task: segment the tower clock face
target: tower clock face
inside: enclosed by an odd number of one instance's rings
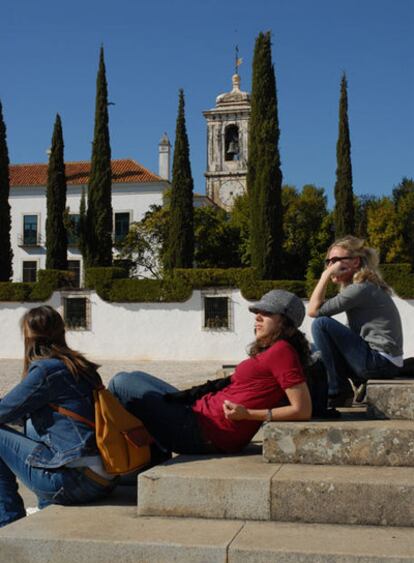
[[[243,186],[241,183],[235,180],[228,180],[220,186],[218,194],[221,202],[227,207],[231,207],[233,204],[236,197],[242,195],[244,191]]]

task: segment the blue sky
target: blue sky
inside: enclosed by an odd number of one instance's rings
[[[46,162],[56,111],[62,116],[66,161],[90,159],[93,130],[96,74],[100,44],[104,44],[110,100],[116,104],[110,107],[110,127],[113,158],[131,157],[157,173],[158,169],[157,145],[164,131],[174,140],[179,87],[183,87],[186,95],[186,114],[195,190],[204,194],[204,174],[206,163],[206,127],[202,111],[214,107],[217,94],[230,90],[234,63],[234,48],[237,43],[243,62],[240,68],[243,90],[251,90],[251,64],[255,39],[260,31],[272,31],[281,131],[280,148],[284,182],[300,187],[309,182],[325,188],[331,206],[335,176],[340,76],[344,70],[348,78],[349,111],[355,194],[388,195],[403,176],[414,177],[414,0],[235,0],[231,2],[220,0],[73,0],[66,2],[47,0],[3,0],[0,27],[0,96],[7,128],[10,159],[13,163]]]

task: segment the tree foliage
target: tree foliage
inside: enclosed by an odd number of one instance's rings
[[[165,251],[165,265],[167,269],[178,268],[189,268],[193,267],[194,251],[194,225],[193,202],[193,181],[192,177],[189,150],[189,143],[186,129],[184,92],[181,88],[179,92],[179,99],[174,150],[169,223]]]
[[[240,257],[241,263],[244,266],[251,266],[250,243],[250,209],[248,192],[241,195],[236,197],[230,215],[230,224],[238,233],[239,244],[238,253]]]
[[[142,221],[132,224],[129,233],[117,247],[120,259],[128,260],[132,265],[132,276],[140,278],[156,278],[160,279],[163,277],[164,249],[168,233],[170,209],[166,206],[152,206],[145,215]],[[240,254],[240,230],[232,224],[227,213],[219,208],[206,207],[195,208],[194,215],[195,249],[195,262],[198,268],[221,268],[238,267],[242,266]]]
[[[163,276],[163,265],[164,261],[163,250],[167,235],[168,225],[168,218],[169,212],[167,208],[152,204],[141,221],[132,223],[128,233],[124,239],[117,246],[118,254],[118,258],[122,260],[126,260],[131,264],[130,275],[137,278],[152,278],[161,279]]]
[[[195,209],[194,217],[195,231],[195,263],[197,268],[220,268],[241,267],[242,263],[240,253],[240,231],[229,219],[229,215],[221,208],[204,206]]]
[[[11,226],[11,216],[9,200],[10,185],[9,174],[9,159],[6,135],[6,127],[4,122],[1,101],[0,104],[0,242],[0,281],[9,281],[13,274],[12,265],[13,254],[11,246],[10,234]]]
[[[88,267],[99,266],[110,266],[112,262],[112,213],[111,194],[112,184],[111,161],[111,153],[109,133],[108,96],[103,46],[101,47],[97,80],[94,136],[91,163],[91,169],[88,188],[88,202],[86,218],[85,262]]]
[[[376,196],[368,194],[362,194],[354,197],[355,223],[355,236],[364,239],[368,239],[368,211],[371,206],[374,205],[377,200]]]
[[[355,229],[352,170],[351,155],[351,146],[348,115],[348,106],[347,83],[346,76],[344,72],[341,82],[341,88],[339,108],[339,127],[337,144],[336,149],[337,162],[336,175],[336,181],[334,190],[335,196],[335,208],[334,213],[335,235],[337,239],[348,234],[353,234]]]
[[[405,261],[404,250],[404,243],[402,235],[402,231],[394,204],[389,197],[383,197],[372,202],[368,208],[367,215],[367,227],[368,241],[369,245],[377,249],[380,256],[380,262],[390,263],[400,261]]]
[[[327,201],[323,188],[318,188],[313,185],[305,185],[300,193],[293,186],[283,186],[282,195],[285,240],[283,248],[284,252],[284,267],[283,271],[285,279],[303,279],[305,275],[307,266],[312,254],[312,250],[317,246],[323,222],[328,213],[327,208]]]
[[[67,269],[67,232],[65,226],[66,194],[67,190],[64,157],[64,145],[61,118],[57,113],[54,127],[48,167],[46,196],[47,200],[46,239],[46,269],[64,270]]]
[[[256,40],[253,63],[251,103],[251,114],[249,126],[249,156],[248,163],[247,184],[250,203],[250,231],[251,261],[260,279],[277,279],[281,274],[282,238],[282,215],[281,194],[282,176],[278,144],[280,135],[278,117],[275,73],[271,55],[271,41],[270,32],[259,34]]]
[[[401,229],[401,234],[403,241],[405,254],[413,269],[414,269],[414,179],[404,177],[399,185],[393,189],[393,200],[397,215],[397,219]]]

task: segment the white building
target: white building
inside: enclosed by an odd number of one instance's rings
[[[13,281],[36,281],[37,270],[45,268],[46,252],[45,246],[47,164],[19,164],[10,166],[10,199],[12,224],[11,237],[13,253]],[[151,205],[162,205],[165,192],[169,186],[169,172],[170,146],[166,152],[164,139],[163,151],[160,155],[160,169],[165,177],[154,174],[132,159],[112,160],[112,197],[114,236],[115,241],[127,233],[131,222],[140,221]],[[74,230],[79,219],[79,210],[82,191],[87,192],[91,162],[82,161],[66,163],[67,193],[67,204]],[[69,237],[68,254],[69,268],[79,276],[83,273],[82,259],[75,237]]]

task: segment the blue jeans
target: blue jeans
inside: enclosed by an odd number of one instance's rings
[[[68,468],[49,469],[33,467],[26,463],[26,458],[39,443],[3,424],[0,428],[0,527],[24,517],[26,513],[23,501],[18,492],[17,478],[37,495],[39,508],[43,508],[51,504],[73,505],[93,501],[104,497],[112,491],[113,486],[106,487],[97,483],[84,475],[78,469]]]
[[[352,388],[347,378],[358,384],[373,378],[377,379],[391,377],[398,374],[399,368],[379,353],[371,348],[365,340],[341,323],[329,317],[322,317],[314,319],[311,329],[316,349],[320,352],[327,371],[329,384],[329,395],[335,395],[342,392],[351,393]]]
[[[187,454],[196,454],[211,453],[211,448],[204,439],[198,423],[197,416],[189,405],[167,401],[164,397],[165,393],[177,391],[175,387],[147,373],[135,371],[130,373],[122,372],[114,376],[109,383],[108,388],[121,402],[127,410],[139,418],[153,437],[158,445],[163,451]]]

